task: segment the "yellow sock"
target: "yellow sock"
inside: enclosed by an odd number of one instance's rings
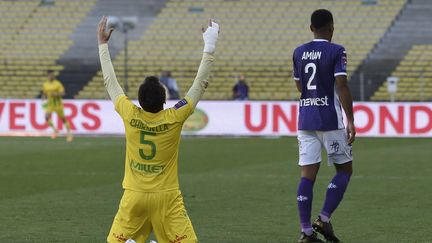
[[[70,124],[69,123],[65,118],[64,122],[66,129],[69,134],[70,131]]]
[[[51,128],[52,128],[54,132],[58,132],[57,131],[55,127],[54,124],[53,124],[51,119],[50,118],[47,122]]]

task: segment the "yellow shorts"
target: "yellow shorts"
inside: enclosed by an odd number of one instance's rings
[[[58,117],[62,118],[64,117],[64,113],[63,106],[55,106],[47,105],[45,109],[46,114],[47,113],[51,113],[55,112],[56,113]]]
[[[193,227],[185,209],[182,195],[179,190],[164,192],[149,193],[125,190],[120,203],[118,211],[115,217],[109,234],[106,240],[110,243],[117,242],[124,242],[131,238],[138,243],[144,243],[152,231],[156,237],[157,243],[194,243],[198,242]]]

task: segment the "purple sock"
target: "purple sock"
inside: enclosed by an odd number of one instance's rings
[[[342,199],[349,182],[350,178],[351,175],[343,172],[337,172],[337,173],[332,180],[328,186],[328,188],[326,194],[326,198],[321,212],[321,216],[323,216],[324,220],[329,220],[332,214],[338,206]]]
[[[298,211],[299,211],[301,227],[302,231],[303,232],[307,235],[311,235],[312,233],[311,216],[312,205],[313,193],[313,189],[314,181],[310,180],[306,178],[302,177],[299,184],[298,188],[297,197]]]

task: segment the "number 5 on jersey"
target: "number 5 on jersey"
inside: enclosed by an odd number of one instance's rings
[[[148,139],[149,136],[156,136],[156,133],[141,131],[140,138],[140,143],[143,145],[149,145],[150,147],[150,153],[145,153],[143,148],[141,148],[139,149],[139,153],[142,159],[146,160],[150,160],[154,158],[156,154],[156,147],[155,143],[149,140]],[[146,136],[147,134],[147,138]]]
[[[312,73],[307,83],[307,89],[310,90],[316,90],[316,85],[313,85],[312,82],[314,79],[316,72],[316,64],[314,63],[308,63],[305,67],[305,72],[307,75],[310,71],[310,69],[312,69]]]

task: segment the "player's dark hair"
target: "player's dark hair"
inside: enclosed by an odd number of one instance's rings
[[[333,16],[331,12],[329,10],[325,9],[318,9],[313,12],[311,16],[311,24],[314,28],[318,30],[327,25],[333,23]]]
[[[165,89],[162,85],[157,77],[153,76],[149,76],[145,78],[144,82],[140,85],[138,93],[138,98],[140,106],[146,111],[149,112],[156,113],[163,110],[163,105],[166,100],[166,93]]]
[[[47,69],[47,74],[55,73],[54,72],[54,70],[49,69],[48,71]]]

